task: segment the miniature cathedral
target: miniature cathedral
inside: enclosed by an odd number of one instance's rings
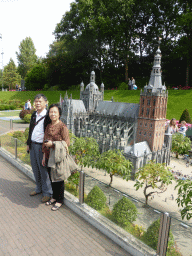
[[[140,103],[138,104],[109,101],[104,101],[104,85],[102,82],[100,89],[98,87],[95,82],[95,72],[91,71],[90,82],[84,90],[83,81],[80,86],[80,100],[74,100],[66,94],[62,103],[62,114],[61,119],[76,136],[93,137],[96,139],[99,145],[101,152],[111,149],[119,149],[123,151],[126,158],[133,162],[133,174],[150,160],[155,160],[156,162],[169,164],[170,160],[171,139],[170,135],[165,135],[165,126],[167,105],[168,93],[164,84],[162,86],[161,67],[161,52],[159,46],[154,58],[154,62],[150,77],[149,84],[144,87],[144,91],[141,90],[140,97]]]

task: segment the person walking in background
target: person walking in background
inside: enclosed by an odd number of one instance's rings
[[[24,108],[24,110],[27,110],[28,108],[28,99],[25,103]]]
[[[31,100],[29,98],[28,103],[27,110],[31,110]]]
[[[174,133],[178,132],[178,128],[176,124],[176,119],[174,118],[172,118],[170,122],[166,127],[166,129],[165,127],[166,133],[170,134],[174,134]]]
[[[184,135],[185,137],[186,135],[186,129],[187,131],[186,125],[186,121],[181,121],[181,125],[178,131],[180,133]]]
[[[131,90],[132,88],[132,80],[131,82],[130,78],[128,78],[128,90]]]
[[[68,129],[64,123],[60,120],[61,113],[61,109],[59,105],[57,104],[52,104],[49,108],[48,113],[51,120],[51,123],[47,125],[45,132],[43,145],[42,147],[44,155],[43,156],[42,165],[44,166],[48,164],[49,157],[51,156],[50,151],[51,148],[56,150],[53,154],[55,158],[50,162],[54,162],[57,155],[56,151],[57,152],[61,152],[63,146],[67,148],[66,149],[64,149],[68,151],[68,147],[70,143],[69,133]],[[63,205],[64,201],[64,180],[68,178],[71,174],[69,171],[63,168],[62,164],[57,164],[57,168],[49,168],[49,172],[50,174],[53,193],[53,198],[46,203],[46,205],[50,205],[55,204],[52,208],[53,212],[57,210]],[[60,159],[66,157],[63,151],[62,151],[61,155],[58,156]],[[57,147],[60,147],[58,151]]]
[[[42,200],[40,200],[44,203],[50,200],[52,193],[51,181],[50,180],[47,167],[42,165],[43,154],[42,149],[43,140],[44,136],[44,132],[48,124],[51,122],[48,115],[47,114],[46,106],[47,100],[46,96],[42,94],[37,94],[34,99],[35,107],[36,111],[34,111],[31,117],[30,125],[29,126],[29,134],[27,142],[27,151],[30,152],[30,156],[31,164],[35,179],[36,183],[36,187],[34,191],[30,193],[30,196],[34,196],[41,193],[43,194]]]

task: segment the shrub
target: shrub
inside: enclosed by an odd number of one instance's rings
[[[31,118],[31,114],[26,114],[28,115],[25,115],[23,119],[26,123],[30,123]]]
[[[23,119],[24,119],[24,117],[28,114],[32,114],[34,111],[34,109],[30,110],[21,110],[20,114],[19,115],[20,118]]]
[[[192,121],[190,117],[189,111],[186,109],[185,109],[182,114],[180,118],[179,123],[181,123],[181,121],[186,121],[186,123],[190,123],[191,125]]]
[[[26,128],[24,132],[25,139],[27,140],[28,138],[29,132],[29,128]]]
[[[16,109],[16,106],[15,105],[11,105],[10,104],[9,109],[12,110]]]
[[[0,105],[0,110],[5,110],[5,106],[4,105]]]
[[[155,221],[148,227],[146,234],[145,232],[145,240],[147,244],[155,250],[157,249],[158,239],[159,235],[160,223],[160,219],[159,219]],[[174,240],[172,232],[170,230],[169,234],[169,238],[168,247],[169,249],[174,246]]]
[[[14,133],[13,131],[12,137],[15,138],[16,138],[21,141],[25,142],[26,140],[23,132],[21,131],[15,131]]]
[[[103,192],[98,186],[94,186],[92,190],[89,193],[87,197],[86,203],[91,207],[97,210],[101,210],[105,205],[107,199]]]
[[[136,207],[132,201],[125,197],[123,197],[114,205],[112,213],[112,218],[113,216],[114,221],[123,226],[126,226],[130,224],[128,223],[135,221],[137,217],[137,212],[138,212]]]
[[[79,178],[80,174],[77,170],[75,173],[74,171],[68,179],[68,181],[76,186],[76,192],[78,190],[79,182]]]
[[[118,90],[127,90],[128,89],[128,85],[124,82],[123,82],[118,86]]]

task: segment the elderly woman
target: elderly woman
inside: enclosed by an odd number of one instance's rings
[[[166,127],[166,132],[169,134],[173,134],[177,132],[178,132],[178,128],[176,124],[176,119],[174,118],[172,118],[170,122]]]
[[[47,164],[50,156],[50,148],[54,149],[56,144],[58,144],[55,142],[61,141],[59,142],[65,141],[67,146],[66,147],[70,145],[69,133],[67,128],[65,124],[61,121],[60,120],[61,113],[61,109],[59,105],[57,104],[51,104],[49,108],[48,113],[51,120],[51,123],[47,125],[44,136],[44,140],[42,148],[43,154],[44,152],[42,163],[43,166]],[[59,179],[55,179],[54,171],[52,168],[48,168],[50,176],[52,187],[53,193],[53,197],[50,201],[46,202],[46,205],[50,205],[54,204],[54,205],[51,209],[54,211],[58,210],[63,204],[64,202],[64,180]]]

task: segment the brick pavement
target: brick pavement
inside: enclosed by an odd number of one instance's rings
[[[56,212],[51,211],[51,206],[46,206],[40,202],[41,198],[41,195],[30,197],[29,193],[34,189],[35,185],[30,179],[1,157],[0,158],[0,256],[9,255],[13,256],[17,255],[21,256],[30,255],[38,255],[42,256],[47,255],[62,255],[77,256],[79,255],[94,256],[106,255],[111,256],[126,256],[130,255],[81,218],[65,206]]]

